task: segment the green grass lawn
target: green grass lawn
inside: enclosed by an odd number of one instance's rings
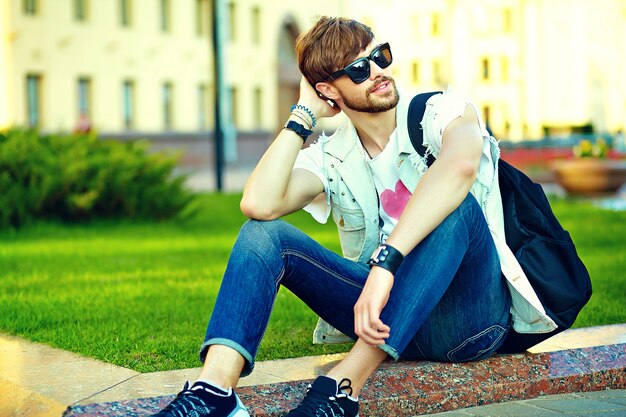
[[[231,247],[244,220],[238,209],[239,195],[206,195],[198,199],[199,211],[193,218],[162,223],[100,222],[81,225],[39,224],[24,230],[0,232],[0,331],[21,336],[143,372],[166,370],[199,366],[197,355]],[[572,235],[591,274],[594,286],[594,296],[577,321],[577,327],[626,322],[626,213],[600,210],[583,203],[555,201],[553,205],[559,218]],[[349,346],[312,346],[311,333],[317,319],[296,297],[283,289],[279,294],[270,325],[259,352],[258,360],[345,351]],[[306,213],[298,213],[287,218],[327,247],[340,251],[334,224],[318,225]]]

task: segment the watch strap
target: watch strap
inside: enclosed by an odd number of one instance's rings
[[[300,136],[303,140],[303,143],[313,132],[313,131],[305,128],[303,125],[293,120],[289,120],[285,126],[284,127],[284,128],[292,131]]]

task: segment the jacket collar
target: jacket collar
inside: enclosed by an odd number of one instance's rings
[[[328,138],[328,142],[324,147],[324,151],[334,157],[343,162],[353,150],[358,152],[359,138],[355,127],[349,119],[348,119]],[[409,104],[412,96],[405,96],[401,94],[400,99],[396,108],[396,129],[398,132],[398,144],[400,152],[409,154],[415,152],[409,137],[407,126],[408,110]]]

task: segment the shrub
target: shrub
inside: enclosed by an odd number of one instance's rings
[[[192,195],[183,188],[184,176],[172,176],[177,160],[176,156],[148,153],[148,143],[143,141],[121,142],[101,140],[94,134],[40,135],[36,131],[14,129],[0,134],[0,228],[17,227],[30,223],[34,219],[57,219],[68,221],[121,217],[162,219],[175,216],[191,201]]]

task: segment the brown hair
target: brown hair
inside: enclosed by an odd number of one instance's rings
[[[311,29],[299,36],[296,42],[296,51],[298,63],[301,72],[313,86],[319,82],[328,81],[331,73],[345,66],[354,60],[356,56],[368,46],[374,38],[372,30],[366,25],[351,19],[321,16]]]

